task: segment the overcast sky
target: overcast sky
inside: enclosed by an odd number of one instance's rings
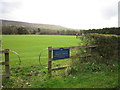
[[[118,25],[120,28],[120,2],[119,0],[118,9]]]
[[[118,25],[118,4],[119,0],[0,0],[0,19],[12,20],[19,21],[35,23],[48,24],[60,25],[65,27],[77,29],[89,29],[96,28],[113,27],[117,27]]]

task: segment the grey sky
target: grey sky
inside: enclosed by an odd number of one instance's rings
[[[109,19],[113,17],[117,16],[118,13],[117,6],[114,6],[113,5],[106,7],[103,11],[103,15],[105,19]]]
[[[13,17],[10,17],[11,15],[10,16],[11,12],[15,12],[13,11],[18,8],[18,6],[19,8],[21,3],[19,1],[13,2],[8,1],[10,0],[1,0],[0,3],[0,12],[1,10],[0,18],[7,18],[5,19],[9,18],[8,19]]]
[[[118,9],[118,25],[120,28],[120,2],[119,0]]]
[[[52,24],[59,25],[71,28],[80,29],[98,28],[111,27],[117,27],[118,25],[118,1],[120,0],[0,0],[0,18],[3,19],[13,20],[20,21],[36,23]]]

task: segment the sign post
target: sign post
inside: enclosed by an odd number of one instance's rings
[[[53,49],[53,60],[59,59],[63,59],[71,57],[70,56],[70,49],[58,48],[60,49]]]
[[[66,49],[62,48],[55,49],[51,47],[48,47],[48,72],[51,78],[52,73],[50,73],[54,70],[58,70],[66,68],[66,67],[53,68],[52,70],[52,61],[60,59],[70,58],[70,49]],[[53,58],[52,56],[53,54]]]
[[[51,77],[51,73],[52,63],[51,59],[52,61],[52,47],[48,47],[48,72]]]

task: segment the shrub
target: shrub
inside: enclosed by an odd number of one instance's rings
[[[107,64],[108,62],[112,60],[113,61],[118,60],[118,50],[119,52],[118,47],[118,43],[120,40],[120,36],[116,35],[101,34],[86,34],[88,35],[81,36],[80,39],[82,38],[82,43],[83,41],[85,45],[97,45],[97,47],[95,48],[90,48],[92,49],[91,52],[91,53],[94,52],[98,53],[98,55],[101,59],[102,57],[103,62]],[[87,50],[86,48],[86,52],[90,51],[88,50],[90,49]]]
[[[89,53],[96,53],[97,55],[89,57],[85,57],[79,58],[72,60],[71,65],[71,70],[69,72],[76,74],[74,73],[79,72],[88,71],[95,72],[101,71],[104,70],[100,68],[102,68],[101,65],[106,65],[107,67],[107,69],[112,68],[114,67],[113,63],[118,62],[118,58],[120,58],[120,56],[118,56],[118,51],[120,51],[120,49],[118,49],[118,43],[120,40],[120,36],[116,35],[101,34],[97,34],[97,33],[95,34],[88,34],[80,36],[80,42],[85,45],[97,45],[97,47],[93,48],[85,48],[79,49],[78,53],[80,54]]]

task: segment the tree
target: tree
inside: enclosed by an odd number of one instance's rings
[[[18,30],[18,34],[28,34],[28,30],[27,32],[26,28],[22,27],[20,27],[16,30]]]

